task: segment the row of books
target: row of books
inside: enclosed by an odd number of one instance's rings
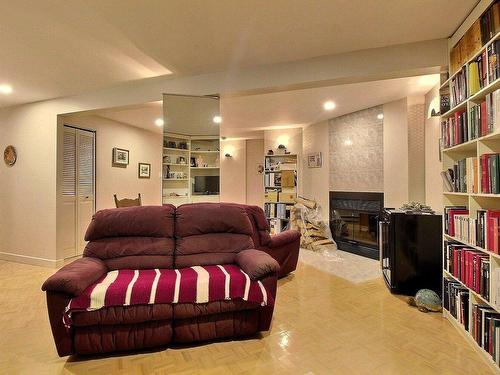
[[[264,185],[270,187],[280,187],[281,185],[281,173],[277,173],[271,172],[273,173],[266,173],[264,176]]]
[[[490,44],[487,48],[488,58],[488,67],[489,81],[490,83],[494,81],[500,77],[500,67],[499,65],[500,61],[499,57],[500,49],[500,40],[496,40]]]
[[[499,4],[496,0],[492,5],[467,31],[457,44],[452,49],[450,53],[450,67],[452,72],[455,72],[490,40],[500,31],[500,25]]]
[[[453,116],[446,118],[441,121],[441,138],[443,143],[443,147],[446,148],[477,138],[477,134],[478,130],[471,129],[468,125],[468,117],[466,111],[458,111]]]
[[[469,65],[468,73],[469,73],[468,81],[469,83],[469,96],[472,96],[483,88],[488,84],[488,73],[487,75],[488,69],[485,49],[481,54],[474,59]]]
[[[444,248],[444,255],[443,264],[445,269],[470,289],[481,295],[484,298],[489,301],[490,283],[490,261],[488,255],[459,243],[453,242],[445,241]]]
[[[500,153],[488,153],[480,156],[480,160],[479,165],[480,165],[481,187],[481,192],[485,194],[500,194]]]
[[[290,207],[283,203],[272,204],[268,203],[264,206],[265,213],[267,218],[273,218],[288,219],[290,214]]]
[[[450,101],[451,107],[453,107],[467,99],[468,95],[467,94],[468,90],[467,89],[467,69],[464,65],[458,73],[451,79],[450,86]]]
[[[467,330],[469,329],[469,290],[459,282],[448,278],[443,278],[443,307]]]
[[[449,102],[452,108],[476,93],[486,86],[496,80],[500,77],[500,40],[496,40],[489,45],[487,49],[469,64],[467,69],[465,65],[453,76],[450,82],[450,92],[444,92],[440,93],[444,96],[450,96]],[[488,55],[488,60],[486,60],[486,52]]]
[[[286,221],[276,218],[274,219],[269,220],[270,232],[271,235],[277,234],[288,229],[290,225],[289,221]]]
[[[471,335],[480,347],[490,354],[494,362],[498,365],[500,364],[500,314],[486,305],[472,304],[472,309],[470,329],[470,333]]]
[[[446,234],[470,245],[479,247],[500,255],[500,210],[477,210],[475,218],[469,216],[469,210],[464,206],[446,206],[444,209],[444,229]]]
[[[481,103],[472,105],[468,117],[466,111],[457,111],[453,116],[443,119],[441,123],[441,136],[444,148],[450,147],[496,132],[500,130],[500,89],[494,92],[486,95],[485,99]]]
[[[471,157],[459,160],[453,165],[453,167],[442,173],[443,178],[446,190],[452,192],[477,193],[479,188],[478,185],[478,162],[476,157]]]

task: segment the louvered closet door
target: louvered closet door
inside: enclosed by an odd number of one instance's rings
[[[95,210],[95,133],[66,126],[64,126],[63,143],[62,190],[62,219],[60,222],[64,227],[62,231],[62,241],[65,258],[73,257],[82,253],[85,246],[84,236],[87,227]]]
[[[82,254],[85,246],[84,236],[87,228],[95,211],[95,134],[96,133],[82,130],[77,130],[76,136],[77,164],[77,179],[76,183],[77,197],[77,215],[76,219],[77,251],[77,255]]]
[[[61,218],[59,225],[63,226],[61,233],[61,242],[63,250],[63,254],[64,258],[74,257],[77,253],[76,248],[76,174],[76,129],[65,126],[63,132],[63,155],[61,196],[62,208],[60,212]]]

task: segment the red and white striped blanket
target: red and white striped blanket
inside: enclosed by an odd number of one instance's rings
[[[262,306],[273,305],[274,301],[260,281],[254,281],[236,265],[213,265],[211,266],[197,266],[181,269],[158,269],[136,270],[125,269],[110,271],[91,285],[80,295],[71,299],[65,311],[64,322],[66,326],[71,325],[71,313],[77,311],[94,311],[105,307],[139,305],[149,304],[202,303],[216,301],[240,299],[261,304]]]

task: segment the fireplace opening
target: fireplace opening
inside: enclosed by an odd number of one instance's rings
[[[374,259],[379,259],[378,240],[378,219],[383,207],[383,193],[359,192],[348,192],[330,191],[330,209],[329,214],[331,231],[339,249]]]

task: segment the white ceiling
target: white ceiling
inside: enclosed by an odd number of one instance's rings
[[[245,67],[297,60],[349,51],[449,37],[477,2],[477,0],[271,0],[210,0],[196,1],[174,0],[42,0],[0,0],[0,83],[10,83],[15,90],[12,95],[0,97],[0,106],[4,106],[75,94],[127,81],[148,78],[172,73],[185,75],[217,71],[234,71]]]
[[[236,97],[221,97],[221,112],[223,120],[221,127],[221,136],[251,138],[253,134],[248,132],[281,127],[302,127],[363,109],[386,103],[410,96],[423,96],[433,87],[439,83],[439,75],[422,76],[385,80],[300,90]],[[337,107],[332,111],[325,111],[322,106],[324,102],[329,100],[333,101]]]
[[[87,112],[82,113],[85,115],[91,114],[132,126],[145,129],[157,133],[163,133],[163,127],[159,127],[155,124],[155,120],[159,118],[163,118],[163,108],[162,101],[158,101],[139,105],[106,109]]]

